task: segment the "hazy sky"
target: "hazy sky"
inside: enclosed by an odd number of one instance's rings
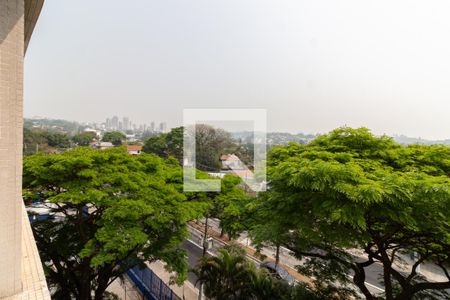
[[[103,121],[111,115],[127,116],[136,122],[167,121],[169,126],[181,125],[183,108],[267,108],[269,130],[296,132],[325,132],[342,125],[370,127],[376,133],[401,134],[434,139],[450,138],[450,1],[404,1],[236,0],[79,0],[73,1],[47,0],[26,55],[25,116],[36,115],[82,121]]]

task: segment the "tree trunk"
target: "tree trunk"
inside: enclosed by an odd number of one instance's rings
[[[275,264],[277,267],[279,263],[280,249],[280,245],[276,245],[276,251],[275,260]]]
[[[394,299],[393,297],[392,286],[391,277],[388,269],[385,265],[383,268],[383,279],[385,287],[385,292],[386,300],[392,300]]]
[[[102,278],[98,278],[98,284],[97,288],[95,292],[95,296],[94,300],[102,300],[105,292],[108,285],[108,279]]]
[[[375,299],[373,295],[370,292],[365,285],[365,272],[363,267],[359,266],[354,266],[356,267],[352,268],[355,273],[353,277],[353,281],[355,284],[360,290],[363,293],[367,300],[373,300]]]
[[[90,266],[90,260],[86,259],[82,261],[82,268],[80,274],[81,278],[79,279],[80,281],[80,286],[77,300],[88,300],[92,299],[91,295],[92,295],[91,277]]]
[[[413,295],[412,291],[408,288],[403,288],[402,292],[396,297],[395,296],[395,300],[408,300],[412,299]]]
[[[82,285],[80,288],[79,295],[77,299],[78,300],[90,300],[91,298],[91,283],[89,279],[87,278],[83,278],[81,283]]]
[[[208,217],[205,217],[205,225],[204,229],[203,246],[203,252],[202,256],[205,256],[207,252],[207,245],[208,247],[207,242],[208,244],[207,239],[208,222]]]
[[[72,299],[71,295],[73,291],[72,291],[67,283],[67,280],[63,278],[61,279],[63,280],[59,279],[57,281],[59,285],[60,289],[58,293],[57,298],[63,300],[70,300]],[[58,277],[62,277],[57,273]],[[56,277],[51,276],[54,278]]]

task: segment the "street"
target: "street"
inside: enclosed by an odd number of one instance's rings
[[[366,271],[366,285],[371,292],[375,294],[379,294],[384,292],[384,286],[380,283],[378,279],[383,274],[383,270],[380,263],[375,263],[365,269]],[[290,254],[290,250],[286,248],[282,247],[280,254],[280,262],[290,267],[295,269],[295,266],[303,263],[297,259]],[[194,265],[202,254],[202,250],[190,242],[187,244],[190,244],[189,249],[185,246],[189,253],[189,259],[191,260],[191,255],[193,260]],[[220,220],[212,218],[211,217],[208,221],[209,226],[215,230],[215,231],[220,232]],[[261,252],[261,253],[265,255],[275,257],[275,249],[272,247],[264,247]],[[246,234],[244,232],[239,239],[238,237],[238,241],[247,246],[250,242]],[[195,281],[195,276],[196,275],[192,274],[193,277]],[[351,274],[348,275],[350,278]],[[190,260],[189,264],[191,264]]]
[[[188,254],[188,260],[189,268],[192,269],[196,266],[199,260],[202,256],[202,248],[191,241],[186,239],[183,243],[183,247],[187,250]],[[188,281],[194,285],[195,285],[197,278],[197,277],[193,272],[189,272],[188,275]]]

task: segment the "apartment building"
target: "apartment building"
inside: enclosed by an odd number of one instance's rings
[[[0,221],[0,299],[50,299],[40,260],[22,199],[23,102],[23,76],[24,72],[23,61],[34,28],[43,5],[43,0],[0,0],[0,7],[0,210],[2,214]]]

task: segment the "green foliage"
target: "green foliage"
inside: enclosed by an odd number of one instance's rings
[[[83,133],[76,134],[72,139],[73,142],[80,146],[88,146],[96,137],[96,133],[94,132],[81,132]]]
[[[52,131],[48,130],[24,128],[23,136],[24,150],[25,155],[33,154],[37,152],[51,152],[55,149],[68,148],[70,147],[70,141],[67,135],[53,130]]]
[[[221,248],[217,257],[203,257],[198,267],[195,271],[198,278],[197,283],[204,283],[204,292],[206,297],[216,299],[251,299],[251,286],[249,285],[250,273],[252,272],[251,265],[247,260],[244,255],[233,251],[231,253]]]
[[[233,140],[228,144],[226,148],[221,152],[226,153],[232,153],[239,157],[239,158],[245,165],[250,167],[254,165],[254,158],[253,160],[254,153],[254,149],[253,140],[249,143],[242,143],[241,141],[237,141]]]
[[[220,219],[220,225],[224,233],[228,234],[229,238],[236,238],[244,231],[248,228],[247,206],[252,202],[252,197],[245,193],[242,187],[241,179],[239,177],[231,175],[226,175],[222,180],[221,192],[213,198],[213,206],[212,215],[215,217]]]
[[[211,126],[203,124],[198,124],[195,126],[196,146],[196,165],[200,170],[211,171],[217,171],[221,169],[220,155],[225,153],[226,149],[233,145],[233,142],[230,134],[224,130],[219,128],[215,128]]]
[[[48,142],[46,136],[45,136],[43,131],[39,130],[34,130],[26,128],[24,128],[23,135],[23,142],[24,146],[23,150],[25,155],[27,155],[35,153],[39,151],[39,147],[42,150],[48,147]]]
[[[70,146],[70,141],[67,135],[62,133],[54,132],[47,132],[45,136],[46,136],[48,145],[51,147],[60,148],[69,148]]]
[[[122,132],[116,131],[109,131],[111,132],[106,132],[103,136],[102,141],[105,142],[110,142],[115,146],[123,145],[121,144],[126,140],[126,136]]]
[[[183,159],[183,127],[176,127],[178,128],[173,128],[170,132],[156,136],[151,137],[147,139],[143,148],[143,152],[152,153],[162,157],[166,158],[171,156],[174,157],[181,163]]]
[[[208,171],[217,171],[221,169],[220,155],[228,152],[232,149],[236,149],[235,145],[231,138],[230,134],[222,129],[218,129],[208,125],[200,124],[195,126],[196,142],[196,166],[199,170]],[[164,157],[172,156],[178,159],[180,163],[182,163],[183,157],[183,143],[184,127],[177,127],[179,128],[174,128],[168,133],[152,137],[146,140],[143,151],[149,153],[153,153],[159,156]],[[189,130],[186,134],[192,134]]]
[[[262,247],[270,245],[276,247],[276,263],[278,263],[279,257],[279,247],[289,241],[289,235],[284,226],[283,227],[284,221],[282,217],[273,213],[274,209],[271,202],[266,200],[265,198],[268,194],[260,194],[258,199],[247,206],[247,214],[252,218],[248,220],[249,226],[249,234],[253,243],[259,252],[262,248]]]
[[[49,284],[55,288],[57,299],[90,299],[91,291],[95,292],[95,299],[100,299],[108,285],[130,267],[140,263],[160,259],[166,262],[169,270],[177,272],[179,284],[186,278],[187,267],[186,254],[180,245],[187,235],[186,222],[197,217],[201,213],[203,204],[196,201],[191,201],[181,192],[182,184],[182,171],[177,162],[173,160],[164,160],[155,156],[146,154],[135,156],[128,155],[125,149],[119,148],[102,151],[97,151],[86,148],[77,148],[59,155],[45,155],[39,154],[27,157],[24,162],[24,197],[26,201],[30,196],[36,200],[48,200],[57,219],[35,222],[33,229],[44,266]]]
[[[331,286],[338,280],[344,288],[348,282],[345,275],[351,269],[354,274],[353,281],[368,299],[375,299],[364,285],[364,269],[378,261],[383,265],[385,276],[383,280],[387,299],[410,299],[414,294],[427,290],[450,288],[450,281],[443,283],[434,283],[423,281],[416,283],[413,279],[417,276],[415,266],[411,273],[406,275],[396,271],[393,265],[400,260],[398,254],[413,251],[419,254],[420,260],[436,264],[438,268],[448,270],[450,247],[450,146],[401,146],[386,136],[375,137],[366,129],[339,128],[328,134],[320,136],[307,145],[293,144],[282,147],[274,147],[269,156],[268,169],[270,190],[260,197],[254,208],[256,216],[267,218],[272,215],[268,226],[256,225],[255,230],[261,241],[270,241],[276,243],[279,236],[276,232],[286,233],[280,242],[291,249],[299,258],[306,257],[310,259],[302,271],[315,276],[319,284]],[[352,248],[363,250],[368,258],[364,263],[357,262],[346,251]],[[392,286],[395,280],[402,288],[394,290]],[[263,232],[271,227],[275,232]]]
[[[44,131],[57,131],[57,132],[69,134],[69,135],[74,134],[80,130],[80,126],[77,122],[73,122],[64,120],[56,119],[47,119],[49,118],[41,119],[30,119],[24,118],[24,128],[36,130],[34,129],[38,128]]]
[[[194,271],[198,278],[197,283],[203,283],[205,296],[210,299],[225,300],[243,299],[254,300],[271,300],[275,299],[286,300],[304,300],[337,299],[328,294],[318,294],[307,286],[301,284],[294,286],[290,286],[286,283],[273,277],[264,269],[257,269],[255,265],[246,258],[244,250],[235,245],[228,245],[219,250],[218,256],[209,256],[203,257]]]
[[[247,228],[247,205],[252,202],[252,197],[246,194],[242,187],[242,183],[240,178],[236,176],[227,174],[221,181],[221,188],[220,192],[197,193],[197,198],[201,195],[204,199],[206,205],[207,202],[208,207],[204,214],[205,218],[216,218],[220,219],[220,226],[222,229],[222,234],[227,233],[230,239],[236,237]],[[198,172],[197,178],[210,179],[208,175],[202,172]]]

